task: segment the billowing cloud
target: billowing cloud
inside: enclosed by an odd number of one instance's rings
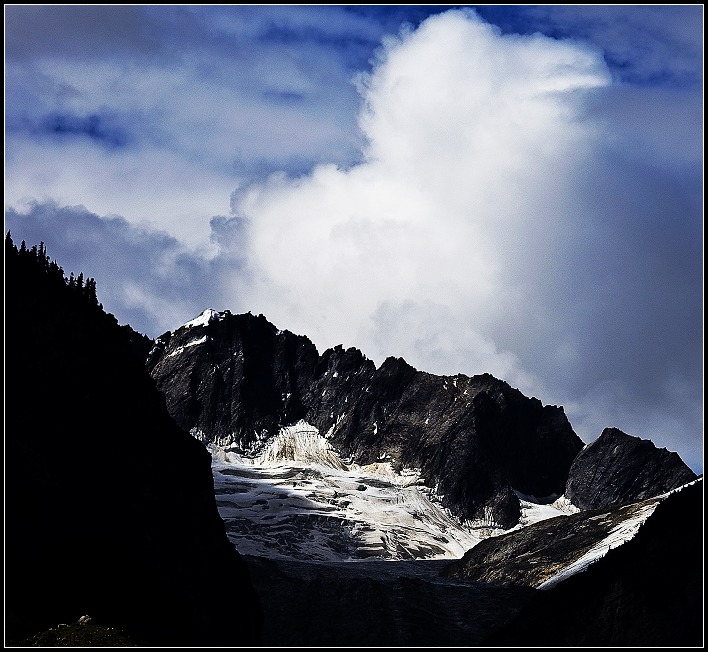
[[[234,211],[249,222],[249,253],[260,282],[249,301],[254,310],[313,338],[320,345],[355,344],[379,362],[387,355],[401,355],[418,367],[445,373],[489,371],[548,401],[566,404],[576,427],[587,440],[596,437],[602,422],[664,442],[678,441],[659,414],[677,399],[675,379],[700,378],[700,214],[683,186],[666,171],[676,162],[699,169],[698,150],[677,152],[674,159],[653,160],[630,147],[638,127],[607,131],[606,113],[628,98],[614,94],[602,53],[583,44],[535,35],[504,35],[471,12],[455,11],[428,19],[419,29],[386,41],[372,73],[359,81],[364,104],[359,121],[367,140],[364,162],[348,169],[323,164],[301,178],[273,175],[267,182],[248,186],[234,196]],[[695,428],[694,464],[700,444],[700,395],[679,391],[689,427]],[[617,422],[607,423],[613,398],[617,406]],[[628,406],[642,404],[631,416]]]
[[[582,219],[577,212],[575,183],[592,163],[597,130],[581,117],[587,92],[607,85],[610,79],[599,52],[542,37],[504,36],[469,12],[453,12],[429,19],[416,31],[388,41],[372,74],[360,81],[365,106],[359,119],[367,139],[366,162],[347,170],[322,164],[310,175],[293,179],[276,174],[265,184],[249,186],[234,199],[234,211],[250,220],[252,256],[270,282],[292,298],[268,306],[268,295],[254,297],[268,314],[301,310],[303,323],[316,338],[361,341],[377,326],[371,322],[381,305],[442,304],[470,316],[480,335],[495,328],[500,315],[509,315],[528,302],[528,292],[557,294],[557,288],[546,289],[564,249],[575,241]],[[405,354],[417,335],[412,329],[397,347]],[[516,343],[508,336],[505,347]]]

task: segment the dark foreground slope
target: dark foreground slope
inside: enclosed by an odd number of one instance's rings
[[[438,573],[447,560],[337,562],[325,563],[279,560],[246,557],[251,568],[254,584],[263,598],[265,618],[263,632],[264,645],[270,647],[452,647],[479,645],[484,638],[510,620],[537,592],[533,589],[522,587],[501,587],[440,577]]]
[[[665,498],[631,541],[613,550],[585,571],[562,582],[548,591],[541,591],[513,621],[487,639],[485,644],[503,646],[645,646],[672,647],[703,646],[703,479]]]
[[[6,240],[6,344],[5,571],[6,639],[8,644],[60,623],[72,623],[89,614],[96,624],[122,628],[136,640],[151,644],[188,645],[249,645],[259,640],[260,609],[243,561],[227,539],[215,505],[209,453],[170,419],[161,396],[133,350],[128,333],[98,306],[92,284],[65,283],[62,271],[40,251],[19,251]]]
[[[545,405],[487,374],[475,376],[438,376],[418,371],[399,358],[389,358],[378,368],[357,349],[330,348],[320,356],[308,338],[277,329],[263,317],[206,311],[199,319],[159,338],[148,360],[148,369],[166,398],[168,409],[179,425],[206,440],[252,452],[265,440],[276,435],[280,427],[305,419],[327,437],[342,457],[364,465],[386,459],[399,468],[403,466],[420,468],[427,484],[438,489],[444,504],[462,519],[490,521],[505,528],[517,524],[521,512],[515,491],[540,497],[563,493],[571,462],[583,446],[560,407]]]

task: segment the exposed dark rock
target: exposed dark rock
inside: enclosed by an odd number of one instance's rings
[[[611,551],[585,571],[569,578],[547,591],[538,591],[535,597],[514,620],[486,639],[483,644],[513,647],[599,647],[703,647],[703,484],[701,480],[670,495],[660,504],[632,540]]]
[[[181,426],[205,441],[231,444],[246,452],[253,452],[280,427],[304,419],[319,429],[343,457],[364,465],[386,459],[399,469],[403,466],[420,468],[428,486],[436,487],[446,506],[463,519],[480,520],[510,528],[519,521],[519,502],[513,490],[540,497],[563,493],[570,464],[582,445],[560,407],[545,406],[490,375],[441,377],[418,371],[399,358],[389,358],[378,368],[359,351],[338,346],[320,355],[308,338],[278,330],[263,317],[206,311],[195,321],[159,338],[149,356],[147,366],[166,399],[169,412]]]
[[[615,428],[606,428],[599,438],[579,453],[571,466],[565,493],[572,503],[582,509],[592,509],[635,502],[664,493],[694,480],[696,476],[675,452],[659,449],[650,441],[631,436]]]
[[[34,252],[20,253],[6,241],[6,287],[5,560],[5,633],[10,644],[60,623],[71,623],[89,613],[95,626],[120,628],[134,639],[153,645],[249,645],[258,641],[260,609],[244,563],[227,538],[215,504],[209,456],[204,447],[177,426],[166,410],[164,399],[134,353],[136,341],[82,289],[65,283],[60,267]]]
[[[182,427],[191,431],[200,431],[211,441],[228,441],[248,450],[261,439],[263,433],[276,434],[279,424],[295,422],[306,413],[302,399],[319,359],[315,346],[306,338],[296,336],[289,332],[279,333],[263,316],[219,314],[213,312],[204,317],[204,325],[183,327],[174,333],[167,333],[159,337],[149,355],[147,367],[166,397],[169,412]]]
[[[548,519],[506,534],[486,539],[467,552],[462,559],[453,562],[443,570],[443,575],[499,585],[527,586],[536,588],[579,560],[586,554],[598,548],[613,530],[634,519],[642,520],[661,500],[656,498],[622,507],[611,509],[583,511],[575,514]],[[605,544],[605,553],[609,544]]]

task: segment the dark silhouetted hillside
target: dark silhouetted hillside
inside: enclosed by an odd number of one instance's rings
[[[71,623],[87,613],[97,625],[118,627],[145,644],[184,645],[251,645],[259,640],[261,611],[243,561],[227,539],[215,505],[209,453],[175,424],[136,351],[142,340],[121,327],[97,302],[93,279],[69,276],[47,257],[43,246],[17,249],[7,235],[5,251],[6,454],[5,461],[5,567],[6,641],[11,643],[61,623]]]

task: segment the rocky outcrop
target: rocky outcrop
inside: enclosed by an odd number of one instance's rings
[[[165,408],[164,399],[133,352],[136,342],[79,284],[65,282],[62,270],[46,258],[43,249],[18,252],[9,240],[6,244],[6,292],[5,555],[5,633],[9,643],[62,623],[76,622],[82,615],[90,614],[96,626],[120,628],[136,641],[149,645],[251,645],[259,641],[261,611],[244,563],[228,539],[216,508],[209,456],[205,448],[177,426]]]
[[[482,645],[509,647],[700,647],[703,643],[703,484],[701,480],[674,492],[661,502],[631,540],[608,553],[584,572],[574,575],[547,591],[538,591],[535,598],[509,623],[483,641]]]
[[[545,406],[488,374],[476,376],[437,376],[418,371],[399,358],[389,358],[378,368],[357,349],[330,348],[321,355],[307,338],[277,329],[263,317],[207,311],[176,331],[159,337],[146,364],[159,389],[165,394],[169,412],[181,426],[202,440],[231,445],[243,453],[255,454],[283,427],[302,419],[318,428],[342,457],[363,464],[389,460],[395,468],[410,467],[421,469],[425,482],[441,496],[443,503],[461,518],[508,527],[517,524],[520,513],[516,492],[542,497],[563,492],[571,462],[582,446],[560,407]]]
[[[280,424],[295,423],[306,415],[306,395],[319,360],[315,346],[307,339],[288,332],[279,332],[262,316],[232,315],[228,312],[218,313],[209,310],[174,333],[167,333],[159,337],[148,357],[147,367],[166,399],[168,410],[180,426],[210,441],[233,444],[244,450],[251,450],[265,438],[276,434]]]
[[[637,502],[666,492],[696,479],[696,475],[691,470],[681,459],[677,453],[658,448],[650,441],[631,436],[615,428],[606,428],[597,440],[586,447],[577,455],[570,469],[565,495],[573,504],[582,509],[594,509]]]
[[[503,535],[486,539],[465,553],[463,558],[452,563],[443,570],[443,576],[488,583],[503,586],[511,585],[538,588],[548,588],[566,577],[584,570],[613,548],[621,545],[632,537],[661,501],[660,497],[608,510],[589,510],[570,515],[551,518]]]

